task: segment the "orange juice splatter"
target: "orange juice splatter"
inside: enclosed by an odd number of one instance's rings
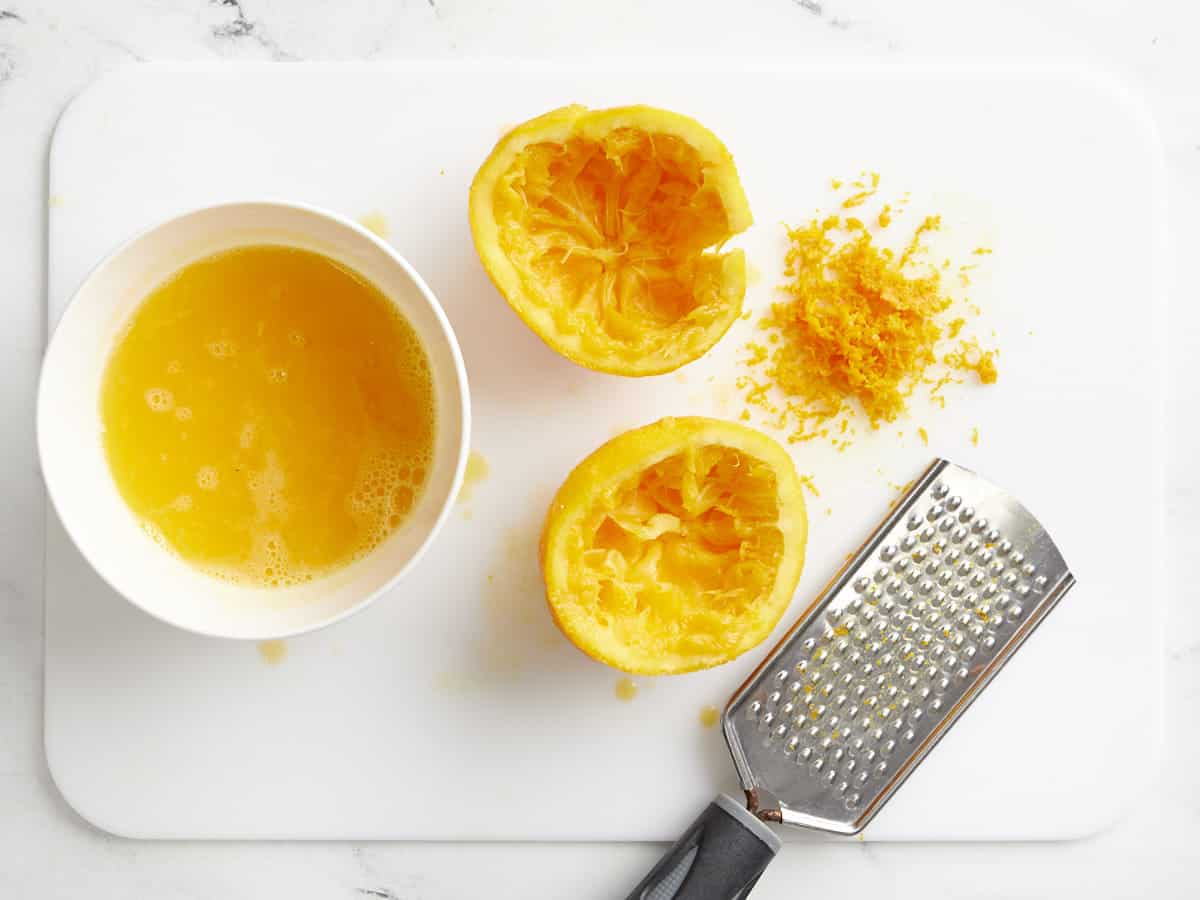
[[[287,646],[285,642],[281,640],[267,640],[258,643],[258,651],[260,656],[264,662],[270,665],[278,665],[287,657]]]
[[[476,486],[488,477],[490,470],[489,465],[485,457],[477,451],[473,450],[469,453],[462,484],[456,501],[461,504],[468,502],[472,497]]]
[[[359,223],[379,237],[386,240],[389,234],[389,226],[386,217],[380,211],[372,211],[359,218]]]

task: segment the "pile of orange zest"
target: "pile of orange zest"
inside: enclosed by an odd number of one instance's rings
[[[925,446],[928,446],[929,441],[928,436],[927,430],[923,427],[919,427],[917,430],[919,436]]]
[[[768,339],[747,344],[745,362],[753,371],[737,380],[746,405],[768,413],[770,424],[787,432],[789,442],[796,443],[833,435],[834,446],[845,449],[848,419],[861,409],[874,429],[903,415],[913,391],[919,384],[932,384],[931,397],[944,408],[940,388],[957,380],[954,371],[974,371],[984,385],[996,381],[995,352],[982,349],[972,338],[939,358],[939,342],[957,338],[966,323],[962,317],[943,322],[955,299],[945,290],[940,269],[927,260],[926,238],[942,226],[938,215],[924,217],[901,252],[875,245],[875,236],[893,222],[892,206],[884,206],[877,216],[861,218],[834,213],[789,230],[782,301],[774,304],[759,324]],[[851,183],[840,210],[857,209],[876,194],[880,177],[873,173]],[[830,421],[840,418],[840,428],[829,429]],[[986,248],[976,248],[976,256],[991,252]],[[934,375],[942,364],[951,371]]]

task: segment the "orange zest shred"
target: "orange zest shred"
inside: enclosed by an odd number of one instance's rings
[[[944,408],[941,387],[960,380],[953,373],[974,371],[983,385],[996,382],[996,350],[984,350],[974,338],[961,340],[956,347],[939,355],[941,342],[958,338],[967,321],[961,317],[943,321],[956,299],[946,290],[939,267],[928,261],[927,238],[942,227],[939,215],[924,217],[901,252],[876,245],[877,234],[892,222],[891,207],[885,205],[876,216],[863,218],[831,214],[787,231],[789,242],[785,263],[784,299],[774,304],[759,323],[767,339],[748,343],[744,362],[754,371],[737,380],[746,405],[766,412],[793,444],[830,435],[829,421],[843,418],[833,434],[845,435],[848,418],[861,409],[875,429],[906,412],[908,399],[918,384],[932,384],[931,397]],[[863,175],[839,206],[843,210],[860,207],[877,193],[878,174]],[[874,219],[874,230],[863,223]]]
[[[820,497],[820,491],[816,486],[812,475],[808,474],[798,476],[801,484],[815,496]]]
[[[960,341],[958,348],[944,355],[943,362],[952,369],[975,372],[981,384],[992,384],[997,381],[998,373],[995,361],[999,351],[983,349],[975,338]]]

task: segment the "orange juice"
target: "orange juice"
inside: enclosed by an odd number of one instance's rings
[[[274,586],[302,583],[348,564],[370,551],[406,520],[424,485],[431,460],[435,427],[434,397],[428,359],[411,325],[376,287],[345,267],[317,253],[264,244],[230,250],[189,265],[152,292],[134,314],[108,360],[100,402],[106,454],[116,487],[150,534],[187,561],[210,574],[247,584]]]

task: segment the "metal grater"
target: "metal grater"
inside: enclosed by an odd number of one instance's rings
[[[635,889],[628,900],[743,900],[780,847],[780,839],[763,822],[782,823],[848,835],[861,831],[1075,581],[1059,552],[1040,523],[1015,498],[967,470],[940,459],[930,466],[797,623],[730,700],[723,717],[723,731],[747,796],[747,809],[723,795],[711,803]]]
[[[1040,523],[1010,495],[967,470],[940,459],[927,470],[782,641],[732,698],[724,713],[723,730],[751,808],[760,819],[851,835],[862,830],[1007,660],[1075,582],[1063,558]]]

